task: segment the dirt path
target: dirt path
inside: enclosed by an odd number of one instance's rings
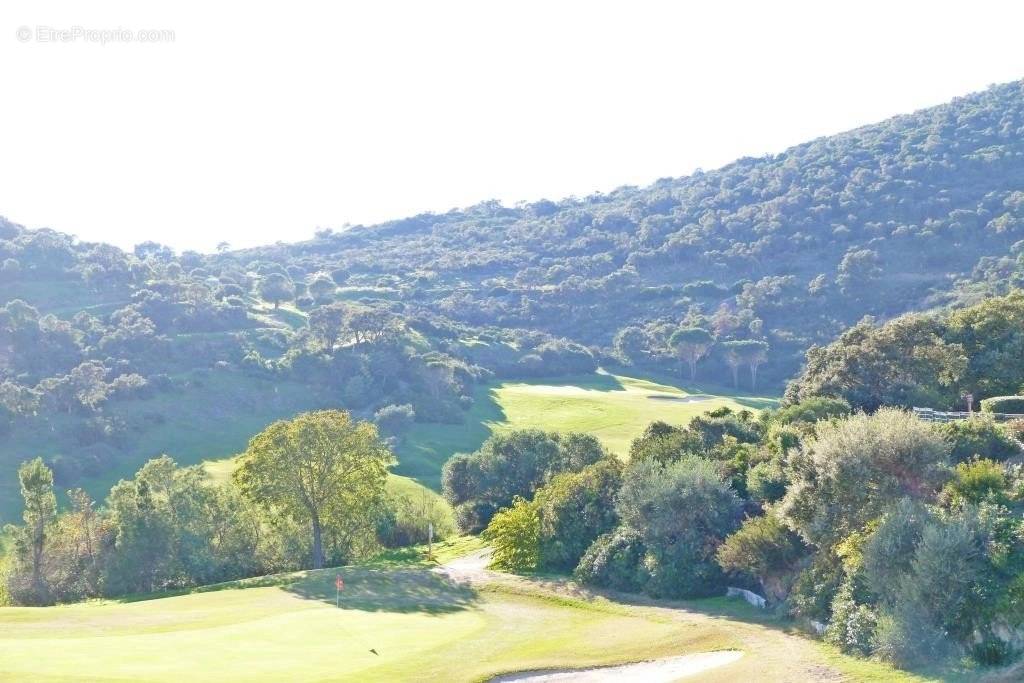
[[[703,628],[722,629],[725,624],[735,644],[733,649],[684,655],[649,662],[571,671],[539,671],[510,674],[492,680],[497,681],[562,682],[621,681],[652,682],[677,680],[700,673],[700,681],[725,681],[748,680],[801,683],[807,682],[838,683],[849,679],[827,663],[823,654],[812,640],[770,625],[747,622],[692,609],[684,603],[651,600],[640,596],[594,591],[568,580],[518,576],[487,569],[492,553],[483,549],[434,569],[456,581],[504,585],[514,590],[537,591],[585,600],[605,598],[649,612],[658,617],[678,621],[696,630]]]
[[[668,683],[700,674],[712,669],[734,662],[744,655],[740,651],[718,651],[673,657],[647,662],[564,672],[540,672],[513,674],[502,676],[492,679],[493,683],[519,682],[538,683],[602,683],[606,682],[631,683]]]

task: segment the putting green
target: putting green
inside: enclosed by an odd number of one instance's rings
[[[736,644],[720,629],[699,634],[666,620],[649,617],[615,605],[590,606],[501,591],[470,589],[424,569],[402,570],[345,570],[346,587],[341,610],[334,607],[333,571],[318,572],[287,586],[229,590],[124,604],[89,604],[39,609],[9,608],[0,611],[0,679],[45,681],[118,680],[148,681],[217,680],[475,680],[513,669],[588,665],[663,656],[683,650],[707,650]]]

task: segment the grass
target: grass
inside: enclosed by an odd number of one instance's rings
[[[296,680],[427,681],[480,681],[510,671],[617,664],[688,653],[738,648],[746,655],[735,662],[703,674],[700,680],[812,680],[821,673],[844,672],[853,680],[922,681],[877,663],[857,661],[825,650],[816,643],[750,619],[722,614],[751,611],[722,601],[701,601],[672,606],[554,590],[539,582],[507,577],[468,586],[429,570],[421,548],[395,551],[363,566],[286,574],[211,586],[188,594],[136,600],[103,601],[46,608],[0,608],[0,680],[65,681]],[[481,543],[475,538],[459,538],[435,547],[440,562],[478,549]],[[334,574],[346,577],[339,610],[335,605]]]
[[[695,415],[722,406],[757,410],[775,405],[775,398],[736,395],[719,387],[673,383],[620,374],[599,373],[591,375],[552,379],[490,382],[477,388],[472,406],[463,425],[417,424],[398,449],[400,463],[395,472],[412,477],[432,488],[438,488],[441,465],[455,453],[475,451],[492,433],[523,428],[536,428],[553,431],[579,431],[594,434],[614,453],[625,457],[631,442],[651,421],[658,420],[682,425]]]
[[[103,409],[106,414],[122,417],[129,424],[143,424],[147,427],[115,462],[99,476],[87,477],[76,484],[101,501],[118,480],[131,477],[144,462],[163,453],[171,456],[181,465],[197,464],[209,459],[222,459],[244,450],[250,438],[275,420],[291,417],[303,411],[336,405],[328,396],[319,394],[308,386],[295,382],[267,380],[234,372],[213,370],[201,380],[203,384],[139,401],[112,402]],[[27,422],[16,427],[0,444],[0,521],[12,521],[20,515],[21,505],[16,473],[18,465],[23,461],[38,456],[49,458],[62,453],[73,454],[78,447],[73,442],[54,439],[45,427],[50,426],[54,433],[60,433],[62,416],[49,416],[45,423]]]

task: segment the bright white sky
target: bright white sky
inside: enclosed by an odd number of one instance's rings
[[[209,250],[221,239],[240,246],[308,238],[316,228],[382,221],[428,210],[442,211],[496,197],[504,202],[582,195],[719,166],[741,156],[778,152],[793,144],[934,104],[996,83],[1024,78],[1024,2],[969,2],[593,2],[304,2],[52,2],[3,0],[0,11],[0,214],[30,227],[49,227],[125,247],[150,238],[176,247]],[[37,27],[170,30],[174,42],[40,42]],[[19,41],[18,27],[28,27],[32,37]]]

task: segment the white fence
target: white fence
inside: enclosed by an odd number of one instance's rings
[[[984,417],[990,417],[998,421],[1024,420],[1024,414],[1014,414],[979,412],[948,412],[938,411],[928,408],[913,407],[913,411],[916,416],[923,420],[931,422],[948,422],[968,419],[979,416]]]

